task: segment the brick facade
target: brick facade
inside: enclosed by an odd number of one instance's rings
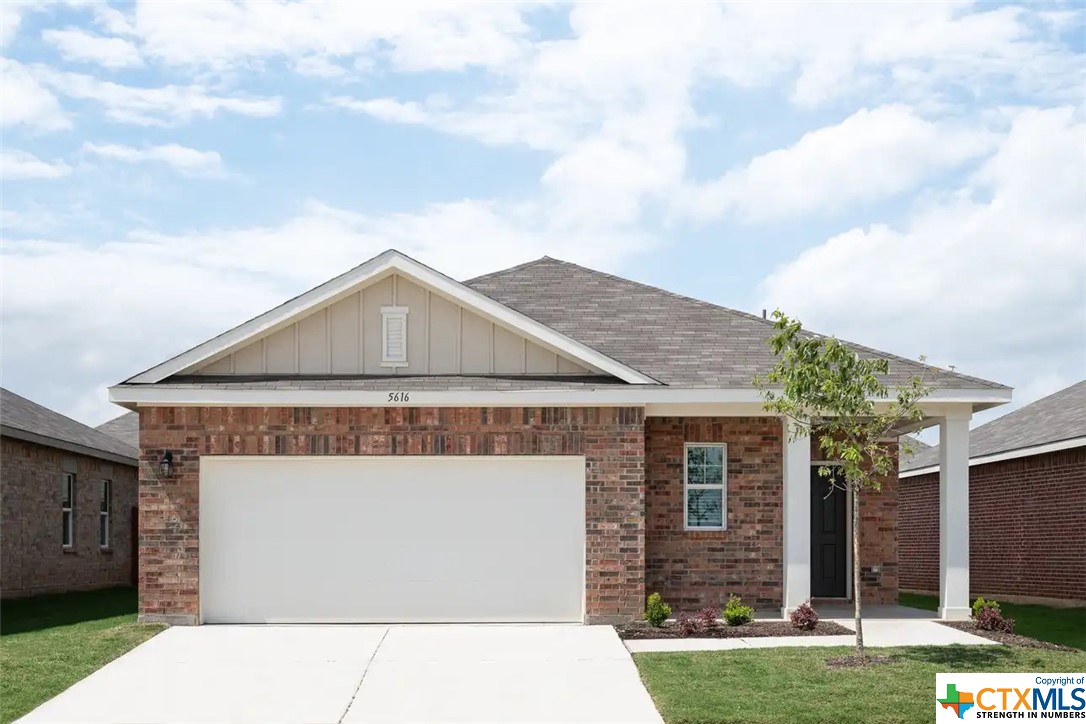
[[[141,409],[140,542],[140,614],[143,619],[195,624],[199,614],[198,526],[199,522],[199,458],[204,455],[583,455],[586,459],[586,606],[589,621],[625,620],[637,616],[643,608],[645,551],[644,510],[644,416],[642,408],[160,408]],[[163,481],[156,473],[156,464],[165,450],[174,452],[177,474]]]
[[[721,606],[733,592],[760,610],[779,609],[782,600],[783,532],[783,450],[781,421],[774,417],[649,417],[646,422],[646,591],[660,593],[676,612],[708,606]],[[727,442],[727,531],[684,531],[684,444],[688,442]]]
[[[1086,447],[1061,451],[970,467],[970,594],[1086,602],[1086,468]],[[939,502],[938,473],[904,478],[900,493],[901,519],[900,547],[902,588],[935,593],[939,588]]]
[[[132,560],[131,509],[136,505],[137,485],[136,468],[25,441],[5,437],[0,440],[0,535],[2,539],[0,566],[0,593],[5,598],[130,584]],[[62,548],[61,484],[64,471],[76,474],[72,549]],[[100,482],[104,478],[112,481],[111,545],[107,551],[99,548],[98,525]]]

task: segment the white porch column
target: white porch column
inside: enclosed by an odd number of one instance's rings
[[[810,571],[811,515],[811,445],[809,435],[790,440],[789,420],[785,417],[782,421],[784,440],[783,471],[783,577],[782,617],[786,617],[800,604],[810,597],[811,575]]]
[[[969,425],[971,411],[965,410],[957,413],[949,413],[940,420],[940,462],[939,473],[940,517],[940,589],[939,618],[957,620],[966,619],[970,616],[969,545]]]

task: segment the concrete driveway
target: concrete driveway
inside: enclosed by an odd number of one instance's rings
[[[26,715],[20,722],[107,722],[111,723],[282,722],[580,722],[658,723],[662,722],[626,650],[610,626],[520,625],[336,626],[215,626],[170,628]]]

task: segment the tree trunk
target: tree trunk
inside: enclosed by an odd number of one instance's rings
[[[866,664],[865,652],[863,638],[861,609],[860,546],[860,490],[853,486],[852,493],[852,548],[853,576],[852,574],[857,653],[861,661],[861,666]]]

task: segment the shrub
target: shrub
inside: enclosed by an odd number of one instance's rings
[[[989,607],[981,608],[976,618],[976,627],[981,630],[1008,633],[1013,633],[1015,623],[1014,619],[1004,617],[998,607]]]
[[[1000,612],[1000,604],[994,600],[986,600],[982,597],[978,597],[973,603],[971,617],[975,620],[979,618],[981,612],[985,609],[993,609],[997,612]]]
[[[672,610],[670,606],[664,602],[659,593],[653,593],[648,598],[644,618],[650,626],[659,627],[670,617]]]
[[[703,632],[707,628],[704,620],[697,614],[690,614],[683,611],[678,617],[676,623],[678,631],[682,637],[687,637],[696,635]]]
[[[723,618],[728,625],[735,626],[741,625],[749,623],[753,620],[754,608],[749,606],[743,605],[740,597],[732,593],[723,611]]]
[[[718,609],[711,607],[701,609],[695,614],[697,618],[703,622],[705,629],[715,625],[719,617],[719,613]]]
[[[792,626],[801,630],[813,630],[817,625],[819,618],[817,613],[813,608],[808,600],[799,605],[791,614],[790,618]]]

